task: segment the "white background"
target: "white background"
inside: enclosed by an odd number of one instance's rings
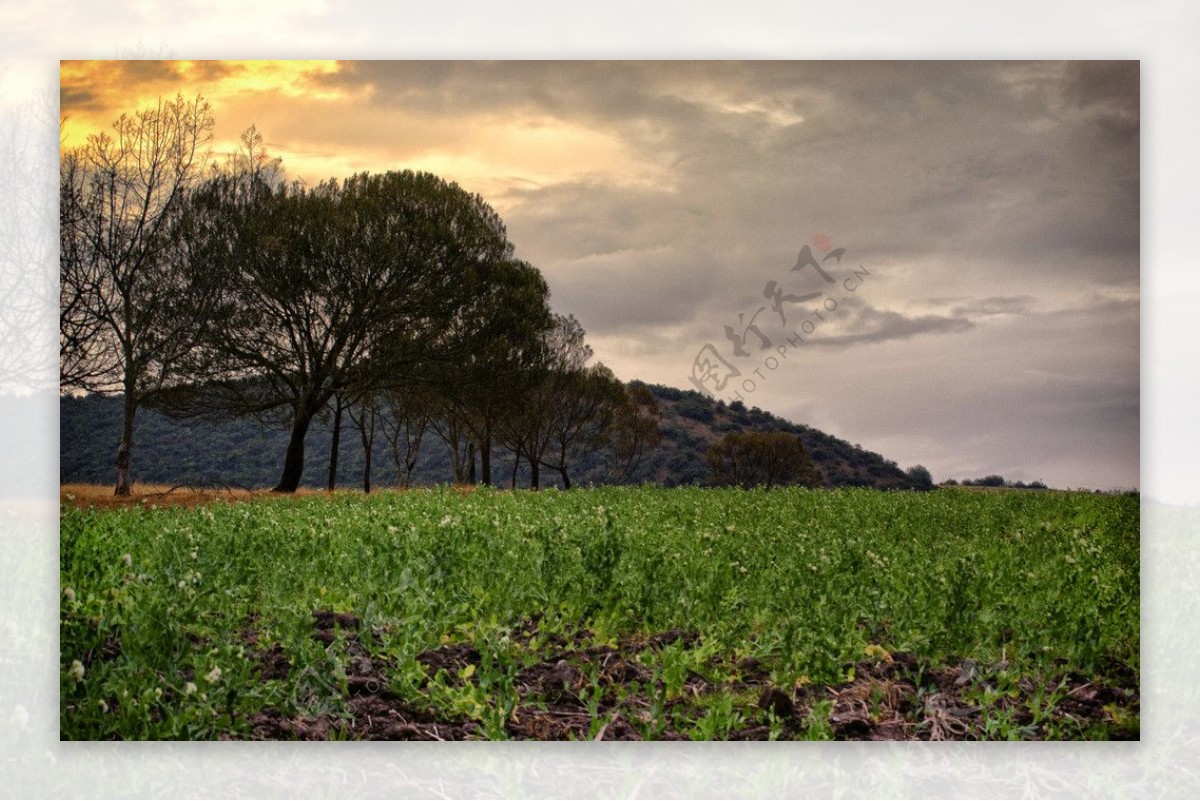
[[[494,2],[479,5],[384,2],[71,2],[0,2],[0,211],[0,303],[15,322],[0,329],[0,369],[9,369],[0,401],[49,382],[44,403],[7,406],[0,432],[0,795],[141,797],[242,796],[882,797],[1075,796],[1200,797],[1200,712],[1193,683],[1200,647],[1195,634],[1200,485],[1200,386],[1194,349],[1200,333],[1200,271],[1195,270],[1200,4],[1188,2],[847,3],[583,4]],[[392,744],[58,743],[57,403],[52,389],[54,374],[56,101],[59,58],[206,58],[1124,58],[1142,60],[1142,262],[1143,716],[1141,744],[602,744]]]

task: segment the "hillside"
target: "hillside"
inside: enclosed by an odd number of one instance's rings
[[[829,486],[869,486],[882,489],[901,489],[910,487],[909,479],[896,463],[812,427],[791,422],[755,407],[747,407],[741,403],[725,404],[694,391],[686,391],[655,385],[649,385],[663,413],[662,425],[663,439],[659,452],[650,459],[650,478],[663,485],[702,483],[709,473],[703,456],[708,446],[730,432],[761,431],[780,431],[799,435],[807,451],[824,475]]]
[[[761,410],[736,403],[729,405],[694,392],[649,384],[662,412],[662,443],[645,457],[631,483],[651,482],[666,486],[706,483],[709,474],[703,453],[727,432],[782,431],[798,434],[830,486],[870,486],[883,489],[904,489],[911,485],[905,473],[893,462],[809,426],[793,423]],[[135,435],[134,469],[135,481],[166,484],[221,484],[251,487],[273,486],[278,478],[288,436],[285,430],[269,428],[248,419],[218,424],[178,423],[146,409],[138,413]],[[60,399],[60,482],[105,484],[113,479],[113,459],[120,432],[121,398],[89,397]],[[304,486],[323,487],[327,482],[331,435],[329,420],[318,420],[308,434]],[[450,482],[452,475],[449,450],[432,431],[425,436],[413,483],[429,484]],[[360,486],[365,454],[357,431],[346,417],[339,446],[338,486]],[[397,470],[384,438],[378,436],[372,451],[372,485],[387,486],[396,483]],[[571,470],[573,484],[607,483],[608,468],[601,456],[592,456]],[[507,452],[496,450],[493,463],[495,484],[508,487],[512,479],[512,459]],[[542,470],[543,485],[552,485],[559,478],[553,471]],[[518,474],[518,484],[528,482],[524,470]]]

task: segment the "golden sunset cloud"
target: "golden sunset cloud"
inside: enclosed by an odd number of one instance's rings
[[[663,185],[672,154],[648,160],[633,153],[617,132],[529,108],[434,108],[401,95],[378,96],[371,78],[353,75],[355,62],[319,61],[63,61],[59,71],[64,150],[82,145],[90,135],[108,130],[119,115],[136,111],[181,93],[186,99],[201,96],[211,104],[216,121],[212,149],[215,156],[237,150],[239,135],[252,124],[262,133],[272,154],[282,157],[288,175],[310,183],[363,171],[410,169],[433,172],[481,193],[502,211],[513,206],[508,191],[583,179],[628,186]],[[419,62],[396,62],[397,70],[421,71]]]

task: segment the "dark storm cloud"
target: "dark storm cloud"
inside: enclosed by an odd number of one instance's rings
[[[638,252],[661,247],[690,247],[696,242],[688,237],[696,210],[670,192],[649,188],[624,187],[581,181],[534,187],[523,178],[502,199],[516,203],[519,210],[508,222],[519,249],[523,238],[533,240],[533,235],[522,237],[520,232],[533,228],[540,233],[553,233],[550,237],[540,236],[529,244],[536,249],[538,260],[570,258],[576,259],[619,252]]]
[[[905,463],[922,462],[940,479],[1000,473],[1014,480],[1045,480],[1056,486],[1132,487],[1138,485],[1138,441],[1140,408],[1138,372],[1137,301],[1092,300],[1070,310],[981,319],[970,331],[948,339],[928,338],[880,346],[881,358],[871,359],[867,350],[830,351],[805,364],[807,377],[818,376],[821,390],[814,416]],[[872,380],[858,383],[853,378],[868,369]]]
[[[1095,109],[1129,110],[1129,76],[1137,67],[1125,63],[1075,66],[977,63],[616,63],[366,63],[322,79],[344,86],[373,86],[378,99],[429,113],[469,115],[521,111],[615,130],[635,153],[650,153],[667,162],[662,176],[647,176],[671,184],[660,197],[664,213],[683,202],[711,217],[738,218],[741,236],[757,237],[765,255],[790,244],[780,238],[782,219],[836,221],[866,257],[914,257],[953,250],[983,255],[1011,254],[1009,270],[1016,274],[1045,270],[1030,254],[1087,255],[1107,262],[1087,268],[1106,280],[1136,282],[1137,272],[1118,257],[1137,257],[1137,151],[1122,143],[1095,138]],[[554,237],[556,206],[548,202],[535,212]],[[573,230],[574,208],[563,208],[562,231]]]
[[[971,320],[961,316],[948,317],[935,315],[907,316],[899,312],[879,309],[867,305],[848,313],[844,320],[839,317],[839,326],[846,331],[828,336],[818,335],[809,338],[808,344],[812,346],[838,348],[907,339],[924,334],[952,334],[967,331],[973,326]]]
[[[197,61],[193,62],[159,59],[134,58],[129,60],[110,62],[112,69],[92,76],[93,85],[103,83],[109,91],[122,91],[130,87],[147,88],[152,89],[177,86],[185,76],[189,81],[202,83],[221,79],[243,69],[230,63],[217,61]]]
[[[659,249],[635,253],[619,252],[586,259],[572,265],[569,273],[551,272],[547,275],[552,291],[551,303],[557,310],[574,312],[592,334],[641,336],[644,331],[685,324],[695,319],[697,309],[711,309],[710,318],[718,316],[721,308],[714,298],[713,281],[698,280],[698,275],[718,276],[723,267],[702,251],[683,251]]]
[[[105,102],[92,88],[68,86],[61,86],[60,91],[60,107],[73,109],[79,111],[97,111],[105,108]]]
[[[120,79],[132,85],[144,86],[176,81],[181,71],[179,62],[174,61],[146,59],[148,60],[129,60],[120,62]]]
[[[139,110],[129,104],[125,94],[132,90],[144,93],[143,104],[149,104],[155,95],[167,100],[180,92],[189,97],[204,93],[209,86],[245,70],[244,66],[227,62],[213,61],[184,62],[160,59],[135,59],[131,60],[96,62],[66,62],[60,86],[60,106],[66,114],[108,112],[113,120],[122,113],[131,113]]]
[[[1035,302],[1035,298],[1028,295],[1020,296],[998,296],[982,298],[969,299],[953,307],[952,314],[959,317],[989,316],[1007,314],[1026,314]]]
[[[1094,113],[1100,118],[1112,121],[1119,121],[1129,135],[1136,135],[1140,118],[1140,71],[1138,62],[1119,61],[1107,62],[1080,62],[1070,62],[1066,69],[1066,83],[1063,93],[1066,99],[1080,109]]]

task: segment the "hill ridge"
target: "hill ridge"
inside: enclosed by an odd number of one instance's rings
[[[882,489],[913,489],[913,482],[895,462],[813,427],[788,420],[758,408],[713,399],[698,392],[635,381],[648,387],[662,410],[660,446],[647,455],[627,483],[651,482],[668,486],[706,483],[709,472],[703,455],[709,446],[731,431],[781,431],[798,435],[830,486],[867,486]],[[180,423],[143,408],[136,420],[133,466],[136,482],[171,484],[221,484],[254,487],[272,486],[278,479],[289,432],[244,419],[222,423]],[[109,483],[113,478],[113,459],[119,438],[121,397],[60,397],[60,483]],[[327,484],[332,428],[327,420],[317,420],[309,433],[302,486],[323,487]],[[448,483],[453,476],[447,447],[431,432],[427,434],[414,475],[414,484]],[[356,431],[345,421],[338,452],[338,486],[360,486],[365,453]],[[387,444],[379,436],[372,451],[372,486],[394,485],[396,472]],[[606,484],[607,469],[598,455],[583,459],[571,471],[573,484]],[[493,457],[494,482],[499,486],[511,486],[512,456],[498,448]],[[552,471],[542,470],[543,485],[554,485],[559,479]],[[518,487],[528,482],[523,470],[517,474]]]

